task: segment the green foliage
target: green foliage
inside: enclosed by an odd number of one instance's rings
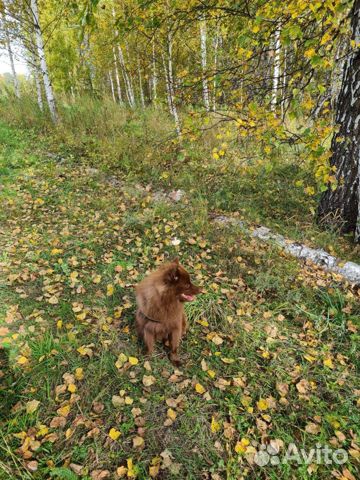
[[[59,480],[78,480],[79,477],[73,472],[67,468],[53,468],[49,473],[50,477]]]

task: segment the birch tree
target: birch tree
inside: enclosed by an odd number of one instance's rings
[[[271,110],[275,112],[277,104],[278,91],[280,75],[280,55],[281,51],[280,36],[280,30],[281,29],[277,28],[274,35],[274,53],[273,76],[272,94],[271,103]]]
[[[36,44],[37,50],[37,55],[39,59],[40,69],[41,74],[44,84],[45,94],[51,117],[54,123],[58,123],[58,117],[55,100],[51,83],[48,70],[46,59],[45,57],[44,44],[41,27],[40,28],[38,9],[37,0],[31,0],[31,12],[33,21],[33,25],[35,33]]]
[[[334,134],[331,147],[332,153],[330,165],[336,170],[335,174],[337,182],[336,189],[330,186],[322,196],[318,210],[319,222],[335,225],[345,232],[355,232],[355,241],[360,244],[360,49],[355,47],[349,54],[344,67],[342,82],[337,104],[335,120],[339,127],[338,132]],[[351,11],[351,23],[352,39],[356,45],[360,44],[360,0],[355,0]]]
[[[220,40],[220,26],[218,22],[217,26],[214,41],[214,71],[213,86],[213,90],[212,107],[213,111],[216,111],[216,106],[217,84],[217,80],[218,58],[218,52]]]
[[[153,35],[152,42],[152,83],[151,81],[152,87],[152,100],[155,102],[157,99],[157,80],[158,82],[157,75],[156,57],[155,52],[155,39]]]
[[[117,89],[117,94],[119,103],[123,103],[121,86],[119,74],[118,65],[115,47],[113,45],[113,51],[114,67],[115,77]]]
[[[43,111],[43,104],[42,93],[41,84],[38,71],[36,68],[33,68],[33,74],[35,85],[37,96],[37,101],[40,111]]]
[[[166,57],[167,58],[163,57],[165,77],[166,82],[167,98],[169,108],[170,112],[174,119],[176,132],[179,137],[181,134],[181,126],[175,99],[174,81],[173,64],[173,55],[172,51],[173,47],[173,33],[169,27],[167,34],[166,43]]]
[[[5,41],[8,54],[11,68],[13,84],[14,86],[14,91],[17,98],[20,98],[20,90],[19,83],[15,67],[13,51],[12,50],[11,42],[5,14],[3,12],[2,17],[2,24],[4,31],[5,37]]]
[[[205,108],[208,112],[210,110],[210,106],[209,91],[207,76],[207,38],[206,21],[203,17],[200,20],[200,43],[201,55],[202,77],[202,83],[203,99]]]
[[[118,29],[115,26],[115,41],[117,44],[117,49],[119,62],[121,69],[124,82],[126,96],[130,107],[133,108],[135,107],[135,98],[133,89],[126,66],[125,61],[123,50],[120,44],[119,33]],[[116,19],[115,10],[112,7],[112,15],[115,22]]]
[[[141,69],[140,61],[139,56],[137,60],[138,65],[138,69],[139,87],[140,97],[141,105],[144,110],[145,107],[145,100],[144,96],[143,85]]]
[[[115,95],[114,84],[111,71],[109,71],[108,74],[109,81],[111,90],[112,98],[115,103],[116,103],[116,99]]]
[[[134,108],[135,106],[135,101],[134,92],[130,80],[126,66],[124,57],[123,50],[120,44],[119,43],[117,47],[118,49],[118,55],[123,77],[127,99],[130,107]]]

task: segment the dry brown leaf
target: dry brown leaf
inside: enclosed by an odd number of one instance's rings
[[[91,480],[102,480],[110,477],[110,471],[108,470],[95,470],[90,473]]]
[[[276,383],[276,388],[281,397],[285,397],[288,394],[289,390],[289,385],[285,383],[281,383],[280,382]]]
[[[296,387],[299,393],[303,394],[307,394],[310,389],[310,385],[308,381],[305,379],[301,379],[296,385]]]
[[[311,422],[306,425],[305,430],[308,433],[316,435],[321,431],[320,426],[312,422]]]
[[[141,436],[137,436],[133,438],[133,448],[140,448],[144,446],[144,440]]]
[[[144,375],[142,381],[144,386],[148,387],[154,384],[156,381],[155,377],[151,375],[150,376]]]
[[[26,468],[30,471],[32,472],[36,472],[38,469],[38,462],[34,460],[32,461],[31,461],[26,464]]]
[[[30,414],[35,412],[40,404],[40,401],[36,400],[33,400],[26,403],[26,413]]]
[[[71,463],[70,462],[69,467],[72,471],[78,475],[81,475],[82,471],[84,467],[81,465],[73,463]]]

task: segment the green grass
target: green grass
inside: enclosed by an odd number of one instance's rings
[[[174,163],[177,172],[169,178],[159,178],[176,148],[164,143],[162,160],[152,158],[131,165],[124,152],[131,144],[130,157],[154,150],[154,133],[147,123],[147,138],[142,137],[145,120],[124,113],[123,146],[113,164],[97,150],[96,173],[85,169],[94,163],[87,154],[77,156],[62,131],[50,139],[38,131],[29,134],[18,128],[0,125],[0,171],[6,187],[1,190],[0,328],[2,332],[0,406],[0,479],[91,478],[95,470],[109,470],[109,478],[116,478],[116,470],[132,459],[138,479],[148,479],[151,462],[162,465],[157,478],[200,479],[327,479],[346,467],[356,478],[360,469],[356,454],[359,432],[358,334],[360,309],[357,292],[322,270],[282,255],[277,248],[248,237],[238,228],[208,222],[208,211],[238,212],[247,222],[263,222],[296,237],[321,244],[336,241],[335,250],[341,246],[335,234],[319,232],[310,220],[308,200],[288,180],[290,166],[278,166],[268,175],[249,170],[239,181],[231,171],[217,178],[215,164],[204,175],[191,148],[192,165]],[[132,285],[164,259],[177,255],[206,292],[186,307],[191,327],[181,346],[182,368],[177,372],[168,361],[166,349],[159,345],[149,365],[134,334],[135,305]],[[251,452],[273,439],[309,450],[319,443],[351,452],[346,466],[320,465],[312,472],[307,465],[294,464],[262,467],[253,464]],[[139,179],[155,186],[188,188],[189,193],[183,202],[167,205],[135,187]],[[62,152],[67,154],[65,162],[46,155],[50,145],[60,148],[55,136],[63,136]],[[64,427],[50,426],[60,407],[70,406]],[[81,367],[85,378],[73,380],[77,391],[69,392],[65,374],[72,375]],[[116,363],[120,354],[139,359],[136,365]],[[33,413],[27,413],[26,404],[35,399],[41,403]],[[171,425],[164,425],[169,407],[177,413]],[[245,453],[234,448],[242,438],[250,442]],[[118,440],[111,440],[107,433],[113,427],[122,433]],[[155,377],[153,386],[143,386],[143,375]],[[114,394],[124,399],[124,403],[116,408],[111,401]],[[144,437],[144,447],[133,447],[134,437]],[[122,185],[109,182],[109,172],[117,175]],[[289,390],[282,398],[278,384],[285,384]],[[318,433],[309,433],[305,428],[314,422]],[[170,241],[175,235],[182,242],[175,248]],[[206,390],[205,396],[195,391],[198,383]],[[106,143],[103,137],[96,136],[92,144]],[[29,471],[30,461],[36,461],[37,471]],[[81,467],[75,475],[70,463]],[[75,121],[79,112],[71,112]]]

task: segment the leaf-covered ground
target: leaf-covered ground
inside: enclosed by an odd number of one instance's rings
[[[206,209],[200,207],[190,195],[180,202],[166,203],[124,178],[113,178],[76,160],[58,162],[53,156],[32,154],[37,139],[1,125],[0,297],[1,375],[0,404],[0,479],[104,479],[109,478],[248,479],[357,479],[359,474],[360,386],[358,380],[359,292],[316,267],[297,262],[276,249],[249,238],[234,227],[209,223]],[[153,358],[145,358],[134,334],[134,298],[132,286],[149,270],[176,254],[206,292],[186,307],[191,327],[181,346],[183,365],[179,371],[168,362],[166,351],[159,345]],[[343,465],[291,462],[258,466],[255,454],[270,444],[280,459],[290,442],[307,451],[319,445],[345,449],[350,459]]]

